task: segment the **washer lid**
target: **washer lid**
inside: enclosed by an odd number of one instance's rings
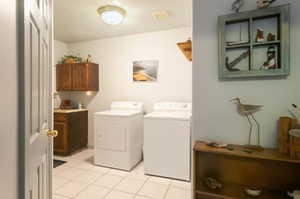
[[[176,112],[175,111],[169,112],[155,111],[151,113],[146,115],[145,118],[146,119],[168,119],[181,120],[190,121],[192,116],[191,112],[180,112],[182,111]]]
[[[106,110],[108,111],[98,112],[94,113],[94,116],[115,116],[126,117],[135,115],[139,114],[143,114],[142,113],[141,111],[131,110]]]

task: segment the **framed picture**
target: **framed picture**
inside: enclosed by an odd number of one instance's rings
[[[133,64],[133,72],[132,77],[134,82],[155,82],[157,81],[158,73],[159,61],[157,60],[143,60],[141,61],[134,61]]]

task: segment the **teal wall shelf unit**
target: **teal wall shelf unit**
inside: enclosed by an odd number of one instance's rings
[[[219,39],[219,80],[242,79],[262,79],[276,77],[284,77],[289,75],[290,71],[290,10],[289,5],[282,5],[284,6],[273,7],[262,9],[221,16],[218,17]]]

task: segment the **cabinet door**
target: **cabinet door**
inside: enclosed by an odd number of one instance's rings
[[[72,65],[70,64],[58,64],[56,68],[56,83],[57,91],[71,91],[72,89]]]
[[[55,121],[54,124],[54,129],[58,131],[58,136],[54,138],[54,153],[57,154],[67,155],[69,153],[68,144],[68,127],[67,122],[57,121]]]
[[[88,90],[91,91],[99,91],[99,65],[97,64],[89,63],[88,66]]]
[[[72,90],[75,91],[98,91],[99,89],[99,67],[97,64],[89,63],[81,63],[79,64],[75,64],[73,65],[72,78]]]
[[[72,90],[75,91],[88,91],[88,78],[89,80],[88,71],[88,64],[75,64],[73,65],[72,82]]]

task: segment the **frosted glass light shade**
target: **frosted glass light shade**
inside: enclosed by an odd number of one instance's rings
[[[126,13],[126,11],[122,8],[116,6],[112,6],[108,5],[109,6],[103,6],[98,9],[98,12],[104,22],[104,23],[112,25],[116,25],[122,23],[125,17]]]

